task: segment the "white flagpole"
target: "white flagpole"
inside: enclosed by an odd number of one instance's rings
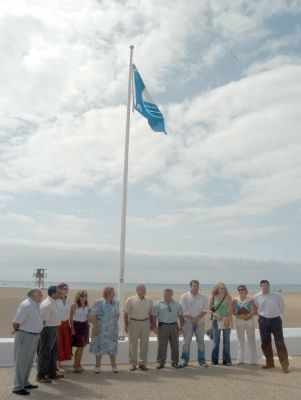
[[[122,210],[121,221],[120,251],[120,267],[119,272],[118,291],[118,295],[120,311],[119,332],[119,336],[120,338],[124,337],[124,317],[123,313],[124,305],[124,282],[125,260],[125,250],[126,228],[127,200],[128,169],[129,142],[130,128],[130,119],[131,103],[133,71],[132,66],[134,45],[130,45],[130,50],[129,76],[128,83],[128,99],[127,106],[126,129],[125,146],[124,163],[123,186]]]

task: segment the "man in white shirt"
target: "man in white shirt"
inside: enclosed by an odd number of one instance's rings
[[[205,325],[204,317],[207,313],[208,309],[208,301],[207,297],[199,292],[199,280],[192,280],[190,283],[190,291],[182,295],[180,303],[182,308],[184,320],[184,341],[181,358],[179,365],[179,367],[185,367],[189,363],[190,351],[190,347],[193,335],[195,334],[198,346],[198,361],[201,367],[208,367],[205,357],[205,345],[204,341]]]
[[[40,312],[39,305],[43,297],[42,291],[39,288],[28,290],[27,299],[22,302],[19,306],[13,321],[13,329],[12,333],[15,333],[14,352],[14,382],[13,393],[20,395],[29,395],[30,393],[27,389],[35,389],[39,386],[30,384],[28,379],[33,365],[34,359],[37,349],[39,338],[39,334],[43,328],[43,320]]]
[[[61,322],[59,310],[56,300],[60,298],[61,293],[57,286],[50,286],[48,289],[48,296],[42,303],[40,307],[44,323],[44,327],[41,333],[38,348],[38,356],[37,381],[43,383],[51,383],[53,378],[54,379],[64,378],[63,374],[56,372],[56,365],[58,349],[58,328]]]
[[[288,366],[289,366],[288,355],[284,340],[281,316],[284,311],[284,301],[281,295],[275,292],[270,290],[270,285],[268,280],[261,280],[260,285],[261,291],[254,296],[254,301],[257,308],[260,335],[262,344],[261,347],[266,359],[266,364],[261,368],[266,369],[275,368],[274,362],[272,344],[272,335],[273,335],[279,359],[284,373],[289,373]]]

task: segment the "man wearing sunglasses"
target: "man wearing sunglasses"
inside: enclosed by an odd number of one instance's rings
[[[171,366],[178,369],[179,355],[179,330],[178,319],[180,323],[180,333],[182,330],[184,321],[183,318],[181,305],[177,302],[173,300],[173,290],[169,288],[164,290],[163,295],[163,300],[156,303],[153,309],[153,316],[156,318],[157,324],[153,331],[158,334],[158,344],[157,363],[158,361],[157,369],[162,369],[165,365],[167,354],[168,341],[170,343],[171,353]]]

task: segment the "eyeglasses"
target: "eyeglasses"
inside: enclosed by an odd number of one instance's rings
[[[247,290],[243,288],[239,288],[238,291],[244,291]]]

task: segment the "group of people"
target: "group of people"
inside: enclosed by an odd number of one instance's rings
[[[284,302],[282,296],[271,289],[268,281],[263,279],[260,283],[261,291],[252,298],[248,296],[247,287],[242,284],[237,287],[238,293],[236,298],[232,299],[225,284],[221,282],[214,286],[209,301],[206,295],[201,294],[198,280],[192,280],[188,292],[183,294],[179,303],[173,299],[173,290],[169,288],[164,290],[162,299],[154,304],[152,300],[146,296],[146,288],[142,283],[136,287],[136,295],[128,298],[123,311],[125,331],[128,335],[130,371],[140,370],[148,371],[147,362],[150,332],[153,331],[158,336],[157,369],[163,369],[166,363],[168,343],[171,350],[171,366],[176,369],[185,367],[189,364],[192,338],[195,334],[198,348],[198,361],[201,367],[208,368],[205,355],[205,316],[209,313],[212,323],[208,333],[213,341],[211,357],[211,365],[218,365],[219,359],[221,333],[223,338],[222,364],[231,367],[230,336],[234,318],[238,341],[237,364],[244,364],[245,335],[247,339],[251,364],[257,364],[257,355],[255,337],[255,316],[258,316],[258,321],[262,347],[266,362],[264,369],[275,368],[272,346],[272,334],[283,372],[289,373],[288,353],[284,341],[281,316],[284,310]],[[110,355],[112,372],[118,373],[116,358],[118,347],[118,323],[120,315],[119,303],[115,298],[115,290],[110,285],[104,288],[102,298],[95,301],[90,309],[87,292],[83,290],[78,291],[72,304],[68,296],[68,286],[65,282],[48,288],[48,297],[43,301],[43,292],[37,288],[29,290],[27,299],[20,304],[13,322],[13,331],[15,335],[14,361],[15,369],[13,392],[20,395],[27,395],[39,385],[30,384],[29,379],[35,356],[37,353],[37,383],[51,383],[53,379],[64,378],[64,369],[61,362],[73,359],[73,371],[77,373],[84,371],[81,361],[85,346],[89,344],[89,329],[92,325],[90,352],[95,355],[95,364],[94,373],[101,373],[101,360],[104,355]],[[179,353],[179,334],[183,334],[183,345],[181,357]],[[72,347],[77,348],[73,354]]]

